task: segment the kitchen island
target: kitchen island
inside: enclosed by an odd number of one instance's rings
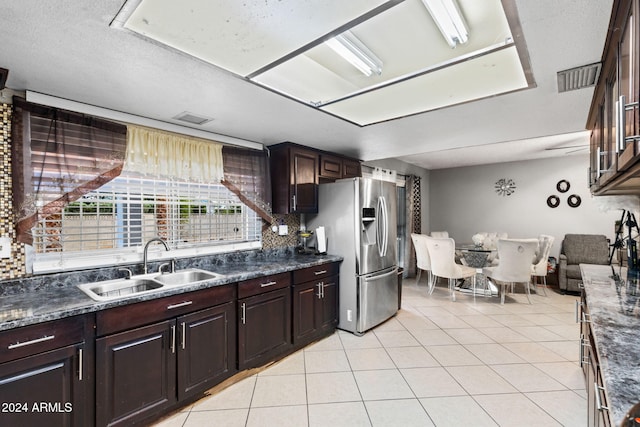
[[[582,323],[581,346],[581,364],[585,372],[589,402],[589,425],[605,425],[620,426],[628,410],[640,401],[640,298],[640,286],[637,273],[617,266],[580,264],[583,281],[582,310],[577,319]]]

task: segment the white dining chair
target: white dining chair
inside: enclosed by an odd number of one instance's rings
[[[497,244],[499,260],[499,264],[494,267],[484,267],[483,274],[487,277],[492,279],[501,285],[501,304],[504,304],[506,289],[509,285],[513,291],[515,283],[521,283],[525,285],[526,293],[529,304],[531,304],[530,296],[529,283],[531,279],[531,271],[532,265],[538,245],[537,239],[500,239]]]
[[[458,279],[471,279],[473,288],[474,302],[476,286],[475,285],[476,269],[471,267],[460,265],[455,262],[455,241],[451,238],[440,238],[426,237],[426,241],[431,263],[431,271],[434,278],[434,283],[436,277],[447,278],[450,292],[451,300],[455,302],[455,285]]]
[[[427,275],[428,295],[432,294],[435,283],[431,270],[431,262],[428,250],[426,239],[428,236],[422,234],[412,233],[411,237],[416,254],[416,268],[417,266],[416,284],[419,284],[422,271],[426,271]]]
[[[449,238],[449,233],[446,231],[432,231],[430,234],[431,237],[438,238]]]
[[[539,248],[537,257],[532,266],[531,281],[535,289],[537,290],[538,282],[538,278],[541,277],[544,296],[547,296],[546,289],[547,285],[546,278],[548,270],[548,260],[553,243],[555,239],[554,236],[546,235],[543,234],[539,236]]]

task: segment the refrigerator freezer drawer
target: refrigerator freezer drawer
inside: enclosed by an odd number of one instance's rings
[[[362,333],[385,321],[397,313],[398,307],[398,290],[397,267],[393,267],[392,269],[378,275],[374,275],[362,276],[358,278],[359,300],[359,305],[357,328],[357,333]]]

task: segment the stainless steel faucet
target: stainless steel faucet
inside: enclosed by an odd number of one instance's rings
[[[148,258],[148,249],[151,243],[155,242],[159,242],[162,243],[166,251],[169,252],[170,250],[167,244],[164,240],[159,237],[156,237],[151,239],[145,244],[143,254],[143,260],[144,274],[147,274],[148,272],[147,262]]]

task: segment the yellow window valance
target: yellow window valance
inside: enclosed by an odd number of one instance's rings
[[[150,175],[184,179],[200,182],[219,182],[223,180],[224,176],[222,150],[222,144],[206,140],[133,125],[127,125],[127,145],[124,169]]]

